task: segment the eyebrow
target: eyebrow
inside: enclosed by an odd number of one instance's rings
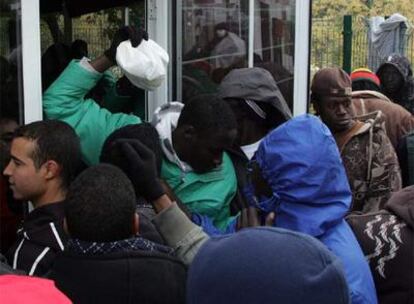
[[[10,154],[10,158],[16,162],[16,161],[23,164],[27,164],[25,162],[15,156],[11,155]]]

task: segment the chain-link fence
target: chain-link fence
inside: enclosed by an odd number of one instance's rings
[[[89,57],[94,58],[102,54],[103,51],[109,47],[111,41],[105,31],[105,26],[98,24],[87,25],[83,24],[74,24],[72,28],[73,40],[80,39],[86,41],[88,45]],[[41,25],[41,41],[42,55],[46,49],[54,43],[53,39],[47,24],[43,23]]]
[[[311,66],[313,70],[330,66],[343,66],[343,18],[338,18],[337,20],[329,19],[312,19]],[[369,51],[368,28],[364,19],[353,17],[352,36],[352,70],[361,67],[369,67],[369,63],[381,61],[374,53]],[[407,37],[404,55],[410,60],[414,68],[414,36],[412,32]]]

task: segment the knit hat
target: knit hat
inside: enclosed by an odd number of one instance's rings
[[[251,303],[272,303],[272,302],[297,304],[310,303],[349,303],[349,293],[341,263],[324,245],[312,237],[300,233],[278,228],[261,227],[257,228],[246,228],[235,234],[228,235],[212,238],[203,245],[191,265],[187,282],[187,303],[192,304],[217,303],[236,304]]]
[[[223,99],[238,99],[247,101],[249,106],[260,116],[260,107],[254,104],[257,102],[259,103],[268,103],[275,107],[283,116],[286,120],[291,118],[292,116],[291,112],[272,75],[266,69],[255,67],[253,68],[244,68],[232,70],[222,81],[218,89],[219,96]]]
[[[346,72],[339,68],[334,67],[332,68],[324,68],[319,71],[314,75],[311,87],[312,94],[316,94],[322,96],[350,97],[352,93],[352,89],[351,80],[349,76]]]
[[[370,69],[366,68],[358,68],[360,69],[355,69],[350,75],[352,82],[357,81],[369,81],[375,84],[379,87],[380,85],[380,80],[377,76],[377,75],[373,73]]]
[[[0,276],[0,302],[4,304],[21,303],[46,303],[67,304],[72,303],[65,295],[56,288],[53,281],[46,279],[26,276],[8,275]]]

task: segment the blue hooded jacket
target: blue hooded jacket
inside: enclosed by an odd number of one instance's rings
[[[257,198],[258,207],[266,213],[274,211],[276,215],[274,226],[308,234],[318,239],[328,247],[343,263],[351,295],[352,303],[377,303],[375,288],[368,264],[354,235],[344,218],[348,211],[351,203],[352,197],[347,178],[336,143],[329,130],[319,119],[311,115],[303,115],[292,119],[277,128],[267,135],[260,145],[254,159],[261,170],[262,175],[272,189],[272,198]]]

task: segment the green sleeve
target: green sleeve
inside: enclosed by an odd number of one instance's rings
[[[137,116],[124,114],[120,113],[114,114],[102,108],[92,99],[84,99],[85,95],[95,86],[102,76],[102,74],[94,73],[81,67],[77,61],[72,61],[59,77],[48,89],[44,94],[43,99],[43,109],[47,118],[61,120],[67,123],[73,127],[80,138],[83,158],[86,164],[90,165],[98,163],[101,148],[107,136],[117,129],[130,124],[140,123],[141,119]]]

